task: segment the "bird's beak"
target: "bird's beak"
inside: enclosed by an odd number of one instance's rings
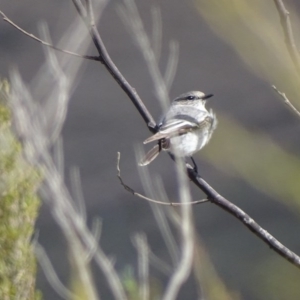
[[[208,100],[207,99],[212,97],[214,95],[212,94],[206,94],[208,95],[204,95],[202,99],[204,100]]]

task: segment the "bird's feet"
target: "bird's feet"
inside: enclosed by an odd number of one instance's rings
[[[192,156],[191,159],[191,160],[193,164],[193,169],[195,173],[198,173],[198,169],[197,165],[194,160]]]

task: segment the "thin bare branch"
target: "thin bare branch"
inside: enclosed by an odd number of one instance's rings
[[[151,208],[157,224],[162,236],[164,242],[168,251],[171,260],[173,269],[177,265],[180,255],[179,251],[179,247],[176,240],[173,232],[166,216],[168,209],[163,209],[167,206],[157,205],[154,203],[150,202],[150,206]],[[154,185],[152,180],[153,176],[150,175],[148,168],[138,168],[143,187],[147,194],[154,198],[158,198],[164,200],[162,201],[168,204],[169,200],[167,196],[163,187],[163,182],[159,185]],[[158,182],[160,181],[158,177],[154,177]]]
[[[96,26],[91,21],[87,16],[87,13],[80,0],[72,0],[80,16],[84,22],[90,34],[101,59],[101,62],[112,76],[127,95],[130,99],[146,123],[148,128],[151,132],[156,132],[156,123],[154,119],[141,99],[136,91],[129,83],[122,74],[116,66],[110,57],[108,53]]]
[[[138,11],[136,4],[133,0],[123,0],[124,3],[124,7],[120,6],[118,11],[124,22],[128,27],[131,33],[143,56],[150,74],[152,81],[154,85],[156,96],[165,112],[169,104],[169,99],[168,90],[164,81],[164,79],[161,73],[153,50],[149,39]]]
[[[35,244],[35,253],[40,265],[41,266],[48,281],[52,287],[58,294],[58,295],[64,299],[77,299],[77,296],[73,293],[62,283],[54,269],[54,268],[48,256],[42,246],[40,246],[36,241]]]
[[[58,137],[53,146],[53,160],[54,164],[63,178],[64,178],[64,165],[63,146],[63,141],[62,137]]]
[[[167,88],[169,91],[173,83],[176,73],[178,63],[179,51],[179,46],[177,41],[171,41],[169,44],[169,55],[166,70],[165,72],[164,79]]]
[[[97,26],[95,24],[95,20],[93,7],[92,2],[91,0],[85,0],[86,4],[87,15],[90,21],[90,25],[93,27]]]
[[[172,267],[167,264],[163,259],[161,259],[154,254],[151,250],[152,249],[148,249],[149,254],[149,258],[150,262],[153,266],[154,267],[165,275],[170,276],[168,275],[172,274]]]
[[[99,61],[99,57],[97,56],[82,55],[77,53],[72,52],[64,49],[59,48],[53,45],[52,44],[42,40],[34,35],[26,31],[20,27],[10,19],[1,11],[0,10],[0,14],[2,15],[4,21],[5,21],[11,25],[19,31],[25,35],[38,42],[44,45],[53,49],[61,52],[67,54],[77,57],[78,57],[90,60]]]
[[[274,2],[280,17],[281,26],[282,26],[285,38],[285,42],[290,55],[293,62],[297,71],[298,75],[300,75],[300,57],[298,48],[297,48],[294,36],[290,19],[289,13],[285,6],[283,1],[281,0],[274,0]]]
[[[194,230],[192,222],[192,205],[184,205],[180,207],[180,214],[181,224],[180,228],[181,238],[181,243],[180,259],[169,281],[164,294],[162,298],[164,300],[174,300],[176,299],[181,288],[187,279],[191,272],[192,264],[193,260],[194,244]],[[176,168],[178,179],[178,186],[180,197],[181,203],[190,203],[191,201],[190,188],[189,190],[188,180],[186,176],[185,171],[184,161],[181,159],[176,159]]]
[[[264,229],[253,219],[241,209],[237,206],[229,201],[215,190],[198,174],[194,170],[191,166],[187,165],[187,170],[189,178],[208,196],[209,201],[218,206],[229,213],[235,217],[240,221],[253,232],[256,236],[262,240],[272,249],[281,256],[286,259],[294,265],[300,269],[300,257],[285,246],[281,243],[268,232]]]
[[[49,139],[49,143],[52,143],[57,140],[58,136],[59,136],[64,122],[66,117],[68,105],[70,97],[70,93],[71,85],[72,80],[64,73],[56,56],[51,48],[45,47],[46,56],[49,69],[53,76],[56,80],[58,89],[57,100],[57,108],[52,116],[52,120],[56,120],[52,126],[48,126],[49,130],[51,128],[48,133]],[[46,40],[50,41],[50,36],[47,25],[45,23],[41,28],[42,34]]]
[[[88,263],[94,257],[98,249],[98,247],[101,235],[102,229],[102,223],[100,219],[98,218],[94,218],[93,221],[92,225],[91,232],[95,240],[95,244],[94,244],[93,248],[89,249],[89,251],[87,251],[86,259],[85,259]]]
[[[137,233],[134,237],[133,243],[137,250],[138,256],[138,262],[139,284],[139,289],[140,299],[143,300],[148,300],[149,298],[149,257],[147,240],[146,235],[142,233]]]
[[[272,85],[272,87],[282,98],[285,104],[299,117],[300,117],[300,113],[294,105],[290,102],[285,93],[279,91],[275,85]]]
[[[84,268],[88,262],[85,259],[87,254],[93,249],[93,258],[104,274],[110,288],[115,299],[122,300],[127,298],[120,279],[115,269],[99,245],[97,248],[97,242],[94,236],[88,229],[82,217],[74,207],[74,203],[61,175],[53,162],[53,160],[47,148],[48,144],[44,142],[47,138],[44,131],[41,128],[41,118],[36,118],[34,114],[41,115],[43,111],[36,109],[32,110],[32,97],[21,80],[20,76],[16,72],[12,74],[12,110],[15,121],[21,122],[22,126],[15,126],[27,147],[28,151],[25,155],[30,158],[33,163],[37,163],[43,171],[44,181],[43,194],[47,196],[49,205],[52,213],[62,230],[68,241],[76,243],[79,248],[72,247],[73,253],[78,260],[77,263],[78,268]],[[87,267],[85,273],[81,272],[83,282],[87,282],[89,276]],[[92,300],[97,296],[87,298]],[[90,294],[92,289],[88,289]],[[93,286],[92,281],[90,286]]]
[[[86,245],[82,242],[81,237],[78,232],[75,228],[66,228],[70,226],[70,222],[62,222],[66,224],[65,229],[65,235],[67,239],[72,265],[72,269],[78,281],[75,283],[81,285],[80,290],[80,295],[84,295],[85,298],[91,300],[100,300],[97,291],[96,286],[94,282],[90,268],[89,261],[85,259],[86,251]],[[97,247],[96,241],[94,241],[95,247]],[[65,217],[66,216],[62,214],[61,217]],[[77,297],[78,300],[83,297]]]
[[[156,6],[153,6],[151,9],[152,23],[152,39],[153,51],[157,62],[159,62],[161,54],[162,36],[162,22],[161,13],[160,9]]]
[[[157,223],[164,223],[168,224],[169,229],[170,227],[169,222],[163,221],[163,218],[170,220],[173,225],[177,226],[177,230],[181,229],[180,228],[180,215],[178,214],[178,210],[172,209],[173,210],[167,209],[162,209],[160,206],[152,204],[154,205],[151,205],[152,209],[157,208],[155,209],[159,209],[163,212],[156,212],[155,214],[159,215],[163,215],[161,221],[157,219]],[[155,188],[157,192],[158,196],[158,198],[163,199],[165,202],[168,201],[168,197],[162,181],[159,177],[155,177]],[[173,248],[177,249],[177,246]],[[204,202],[206,202],[209,200],[205,199],[206,200],[208,200]],[[162,207],[165,208],[167,207]]]
[[[86,221],[87,219],[86,205],[85,205],[83,193],[81,183],[80,172],[78,167],[72,167],[70,170],[70,175],[71,191],[73,195],[75,201],[76,201],[78,213],[82,216],[83,220]]]
[[[109,259],[100,247],[99,247],[96,252],[94,256],[95,262],[99,265],[103,272],[106,279],[107,279],[115,299],[121,300],[125,300],[127,299],[126,294],[122,285],[121,280],[118,276],[117,272],[114,267],[114,261],[113,259]]]
[[[209,201],[208,199],[204,199],[193,201],[189,202],[191,203],[170,202],[166,202],[153,199],[150,198],[138,193],[133,189],[126,184],[124,182],[121,176],[120,163],[120,159],[121,155],[119,151],[117,154],[117,176],[121,184],[124,188],[125,190],[129,192],[133,195],[153,203],[168,206],[180,206],[190,204],[188,205],[193,205],[207,202]]]
[[[102,220],[100,218],[96,217],[95,217],[92,222],[91,232],[94,237],[96,242],[97,242],[98,245],[99,243],[102,231]]]

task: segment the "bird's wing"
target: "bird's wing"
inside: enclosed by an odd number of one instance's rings
[[[211,118],[208,116],[204,118],[202,122],[198,123],[191,120],[177,119],[172,119],[168,120],[160,127],[159,132],[148,138],[144,141],[144,145],[151,142],[161,140],[159,139],[169,138],[187,133],[200,128],[203,126],[207,125],[207,122],[211,122]]]

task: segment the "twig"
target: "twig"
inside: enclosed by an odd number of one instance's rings
[[[232,203],[222,196],[207,183],[201,176],[197,174],[191,166],[187,165],[187,169],[189,178],[207,195],[209,200],[214,204],[220,207],[235,217],[243,223],[247,227],[257,236],[267,244],[267,245],[281,256],[299,268],[300,268],[300,257],[286,247],[264,229],[247,214],[241,209],[237,206]]]
[[[169,104],[169,97],[167,87],[164,81],[163,75],[161,74],[155,54],[151,46],[151,43],[146,32],[141,18],[134,0],[123,0],[124,3],[123,8],[121,4],[118,11],[123,20],[125,25],[127,25],[131,33],[143,56],[152,80],[154,85],[155,91],[156,96],[165,112]]]
[[[167,264],[164,259],[161,259],[152,252],[150,248],[148,248],[149,256],[149,258],[150,264],[165,275],[170,276],[168,275],[172,274],[172,267]]]
[[[151,9],[152,23],[152,36],[151,43],[153,46],[153,51],[155,55],[157,63],[158,62],[159,62],[161,54],[162,38],[162,22],[161,13],[160,9],[156,6],[153,6]]]
[[[90,249],[89,250],[86,256],[86,262],[90,262],[91,260],[95,255],[98,249],[98,245],[100,244],[100,240],[102,229],[102,223],[100,219],[98,218],[94,218],[92,221],[92,225],[91,232],[95,240],[95,242],[94,246]]]
[[[16,126],[17,133],[23,138],[25,147],[24,153],[25,157],[31,159],[30,161],[39,164],[39,169],[43,170],[44,185],[41,191],[48,199],[52,213],[62,230],[68,241],[75,241],[81,248],[85,249],[85,254],[90,255],[92,250],[93,258],[102,271],[107,281],[113,295],[114,299],[123,300],[127,299],[126,294],[117,273],[112,264],[100,246],[96,246],[97,242],[94,235],[90,232],[81,215],[79,214],[74,206],[74,202],[62,178],[54,164],[50,154],[44,142],[47,137],[42,129],[41,118],[37,118],[33,115],[43,116],[43,110],[32,110],[33,100],[28,90],[17,73],[13,73],[11,78],[12,86],[12,111],[14,114],[14,120],[22,123],[21,127]],[[79,252],[70,244],[73,254],[81,254],[76,256],[83,267],[88,261],[82,262],[82,259],[86,259],[86,255],[82,255],[81,249]],[[82,279],[86,283],[86,274],[82,274]],[[87,291],[91,292],[91,288]],[[87,299],[95,299],[91,297]]]
[[[192,209],[191,205],[183,205],[180,209],[180,216],[181,226],[178,228],[181,234],[180,253],[180,258],[176,267],[167,285],[166,289],[162,298],[164,300],[173,300],[177,299],[178,294],[182,286],[186,281],[191,272],[195,242],[194,237],[194,229],[192,221]],[[188,180],[185,173],[185,168],[183,159],[176,159],[176,168],[178,180],[178,185],[181,203],[191,203],[191,196],[189,187]]]
[[[283,1],[281,0],[274,0],[275,5],[279,14],[280,18],[281,25],[283,29],[285,38],[285,42],[290,55],[293,62],[298,73],[299,76],[300,74],[300,57],[299,52],[296,45],[291,23],[288,10],[286,8]]]
[[[68,105],[70,97],[71,80],[64,72],[53,50],[45,46],[47,61],[49,69],[54,78],[56,78],[58,89],[57,104],[58,106],[53,115],[51,120],[56,120],[49,133],[49,138],[50,144],[57,140],[58,136],[59,136],[66,117]],[[47,27],[45,24],[41,28],[42,34],[46,41],[50,41],[50,35]]]
[[[279,91],[275,85],[272,85],[272,88],[281,96],[284,101],[284,102],[293,112],[297,114],[298,117],[300,117],[300,113],[294,105],[290,102],[285,93]]]
[[[172,230],[171,225],[168,221],[167,214],[171,214],[175,210],[164,209],[167,206],[158,205],[150,202],[150,206],[152,210],[154,216],[160,232],[168,252],[168,254],[171,260],[173,269],[176,266],[180,258],[180,253],[179,246],[177,243],[176,238]],[[170,202],[166,194],[161,181],[156,176],[155,178],[157,182],[154,186],[153,182],[152,177],[149,172],[148,168],[138,168],[143,187],[147,194],[153,198],[157,198],[161,199],[165,202]]]
[[[5,21],[11,25],[19,31],[32,39],[46,46],[61,52],[64,53],[77,57],[78,57],[91,60],[98,61],[100,60],[99,56],[95,56],[83,55],[76,53],[63,49],[57,47],[53,45],[52,44],[42,40],[34,35],[26,31],[20,27],[10,19],[1,11],[0,10],[0,14],[2,15],[4,21]]]
[[[40,245],[36,242],[35,245],[35,253],[40,265],[43,270],[46,277],[48,281],[53,288],[59,295],[61,297],[64,299],[79,299],[76,295],[65,286],[59,278],[48,256],[42,246]]]
[[[178,63],[179,50],[179,46],[177,41],[171,41],[169,44],[169,56],[166,69],[165,71],[164,78],[165,83],[168,90],[170,90],[174,80]]]
[[[124,182],[121,176],[120,165],[120,152],[118,152],[117,155],[117,176],[121,184],[124,188],[127,191],[136,196],[140,198],[148,201],[154,203],[162,205],[171,206],[176,206],[189,205],[193,205],[207,202],[210,200],[206,199],[204,199],[188,202],[190,203],[172,202],[166,203],[168,202],[166,202],[153,199],[150,198],[138,193],[130,187],[124,183]]]
[[[149,300],[149,285],[150,287],[149,280],[149,255],[147,239],[146,235],[142,233],[137,233],[133,238],[133,243],[137,251],[138,255],[138,271],[139,277],[138,275],[139,281],[139,295],[141,300]]]
[[[151,132],[156,132],[156,123],[148,110],[136,91],[129,83],[122,74],[113,62],[108,53],[106,49],[99,33],[95,25],[91,22],[93,18],[93,12],[89,10],[89,13],[92,14],[92,19],[87,18],[87,13],[80,0],[72,0],[80,16],[84,22],[90,34],[101,59],[101,62],[116,81],[127,95],[135,106],[146,123],[148,127]],[[87,7],[91,7],[91,0],[86,0],[87,4]]]
[[[76,204],[76,207],[78,212],[81,216],[84,221],[86,222],[87,218],[86,205],[85,207],[83,192],[81,184],[80,172],[78,168],[79,167],[72,167],[70,170],[70,177],[71,191]]]

